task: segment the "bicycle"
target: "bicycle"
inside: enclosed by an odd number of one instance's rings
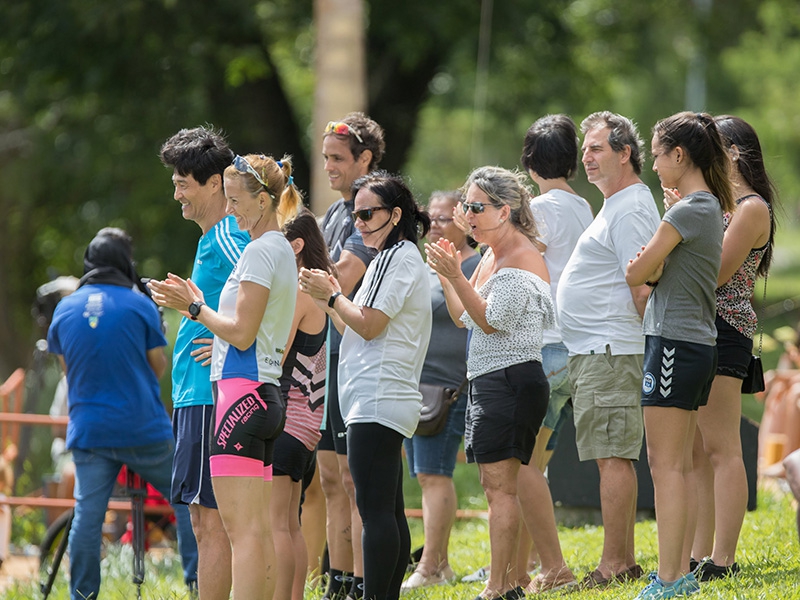
[[[133,552],[133,561],[132,582],[137,586],[137,599],[141,600],[141,588],[145,578],[145,567],[144,562],[146,547],[145,501],[149,496],[146,482],[141,476],[127,468],[124,492],[131,500],[131,541]],[[40,545],[40,590],[44,600],[48,598],[58,573],[59,568],[67,549],[69,533],[74,515],[74,509],[70,509],[57,518],[47,530]]]

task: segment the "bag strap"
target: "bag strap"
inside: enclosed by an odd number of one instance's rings
[[[453,393],[450,397],[448,405],[457,401],[458,398],[465,389],[468,384],[469,380],[465,377],[459,386]]]
[[[762,355],[763,339],[763,327],[764,329],[763,318],[759,320],[759,335],[758,354],[759,359]],[[760,308],[762,312],[765,306],[766,298],[767,281],[768,277],[768,272],[764,279],[764,289],[761,303]],[[758,311],[756,311],[757,317],[758,318]]]

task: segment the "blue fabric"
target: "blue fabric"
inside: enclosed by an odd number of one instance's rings
[[[233,215],[228,215],[204,235],[199,240],[191,277],[192,281],[203,291],[205,303],[214,310],[218,309],[220,295],[222,288],[250,239],[248,234],[239,230]],[[174,347],[172,377],[172,400],[174,408],[213,404],[210,382],[210,366],[202,366],[190,353],[199,346],[192,343],[197,338],[213,338],[213,334],[201,323],[185,317],[181,320]]]
[[[100,555],[103,523],[107,505],[120,469],[124,464],[147,480],[165,497],[169,497],[170,483],[174,444],[171,439],[150,445],[121,448],[98,448],[91,450],[76,449],[73,453],[76,471],[76,480],[74,493],[76,501],[75,514],[69,538],[70,572],[70,590],[72,600],[81,600],[98,597],[100,586]],[[188,510],[176,512],[178,521],[179,549],[190,554],[183,557],[184,566],[196,573],[196,546],[184,539],[184,535],[191,530],[191,522],[187,524]],[[190,553],[193,546],[194,556]]]
[[[154,303],[138,291],[115,285],[85,285],[58,303],[48,335],[48,345],[51,352],[62,355],[66,363],[69,386],[68,406],[70,419],[67,430],[67,448],[113,448],[139,446],[172,439],[171,423],[160,398],[159,383],[147,359],[147,350],[166,346],[158,312]]]

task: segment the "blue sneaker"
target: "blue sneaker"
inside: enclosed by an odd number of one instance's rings
[[[680,578],[675,582],[665,583],[657,576],[657,573],[649,573],[650,583],[637,595],[636,600],[659,600],[687,596],[691,595],[700,591],[700,586],[693,574],[690,573]]]

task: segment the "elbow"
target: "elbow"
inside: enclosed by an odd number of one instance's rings
[[[240,351],[245,351],[252,346],[255,342],[256,337],[253,335],[244,336],[246,335],[238,335],[228,340],[230,344]]]
[[[629,266],[626,271],[625,280],[629,287],[635,287],[645,284],[645,277],[637,273],[635,268]]]

